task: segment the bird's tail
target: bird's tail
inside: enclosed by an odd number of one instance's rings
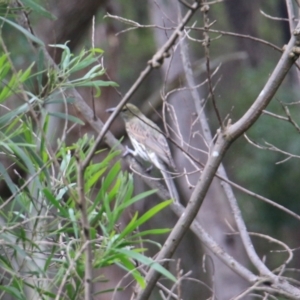
[[[168,189],[171,197],[174,201],[176,203],[180,203],[179,199],[179,195],[173,179],[172,176],[168,170],[166,166],[162,161],[160,164],[160,169],[163,176]]]

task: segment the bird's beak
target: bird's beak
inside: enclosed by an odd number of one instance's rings
[[[111,113],[115,111],[116,107],[114,107],[106,109],[107,114],[108,113]]]

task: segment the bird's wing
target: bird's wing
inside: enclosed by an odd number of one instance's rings
[[[157,147],[161,150],[160,151],[158,154],[161,159],[168,165],[175,169],[175,167],[171,154],[169,146],[165,137],[163,134],[159,133],[156,138],[157,143],[156,146]]]
[[[152,122],[150,124],[149,120],[143,121],[139,119],[139,122],[130,127],[129,131],[132,138],[136,139],[137,141],[141,143],[151,151],[157,154],[159,158],[163,160],[165,163],[174,168],[175,167],[173,162],[168,144],[164,136],[161,132],[160,128],[156,124]]]

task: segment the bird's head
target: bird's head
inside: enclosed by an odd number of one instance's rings
[[[129,103],[125,105],[124,105],[120,113],[122,117],[125,121],[131,120],[134,117],[139,117],[142,115],[141,111],[134,105]],[[114,108],[110,108],[106,110],[107,112],[111,113],[116,109]]]
[[[139,116],[142,114],[141,111],[134,105],[129,103],[125,105],[124,105],[121,111],[121,115],[124,120],[129,120],[134,117]]]

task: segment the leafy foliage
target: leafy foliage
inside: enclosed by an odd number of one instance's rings
[[[9,168],[0,163],[0,178],[7,186],[10,192],[9,199],[1,198],[0,211],[0,237],[3,242],[0,246],[0,267],[2,271],[0,290],[3,294],[9,294],[15,299],[27,299],[34,294],[39,298],[56,298],[55,289],[66,299],[79,299],[84,291],[84,275],[86,271],[85,256],[86,247],[83,237],[83,211],[79,202],[80,190],[84,191],[84,200],[87,208],[88,232],[93,256],[92,267],[97,269],[115,265],[127,271],[141,287],[145,287],[145,281],[140,269],[144,266],[153,268],[174,282],[176,277],[144,254],[145,235],[167,233],[170,229],[160,229],[142,232],[139,228],[172,202],[166,201],[155,206],[141,216],[135,213],[128,224],[121,230],[119,223],[129,207],[155,192],[150,190],[134,197],[134,183],[132,175],[122,171],[120,162],[117,158],[119,153],[113,150],[105,154],[103,161],[90,163],[84,171],[84,186],[79,186],[78,179],[79,173],[78,164],[86,158],[95,143],[94,139],[86,135],[72,145],[66,145],[65,140],[51,141],[53,117],[65,120],[66,124],[83,124],[82,120],[67,113],[47,110],[47,105],[62,103],[72,103],[72,99],[65,97],[65,92],[75,87],[94,87],[99,95],[101,87],[117,85],[113,82],[100,80],[99,76],[105,75],[105,70],[99,62],[99,58],[104,52],[100,49],[83,50],[76,56],[71,53],[67,45],[51,45],[63,49],[62,59],[57,68],[45,68],[45,59],[42,50],[38,54],[36,69],[31,65],[24,71],[15,72],[7,53],[0,56],[0,79],[2,87],[0,91],[0,102],[4,105],[13,96],[24,100],[19,106],[11,110],[7,109],[0,117],[1,135],[0,149],[12,162]],[[37,38],[14,22],[0,17],[6,22],[42,47],[44,46]],[[50,17],[42,8],[31,1],[24,1],[30,8]],[[10,173],[21,169],[26,175],[26,179],[18,174],[18,182],[12,181]],[[37,94],[28,89],[29,81],[37,84]],[[78,71],[91,67],[82,77],[76,78]]]

